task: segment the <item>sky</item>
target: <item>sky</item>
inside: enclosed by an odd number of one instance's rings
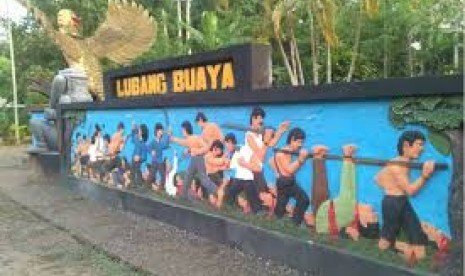
[[[26,9],[14,0],[0,0],[0,17],[3,18],[11,18],[12,20],[17,22],[21,20],[27,13]],[[0,40],[5,40],[7,37],[7,30],[3,29],[4,28],[0,26]],[[9,11],[10,16],[8,16],[8,9]]]

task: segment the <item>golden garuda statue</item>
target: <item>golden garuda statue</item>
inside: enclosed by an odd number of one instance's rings
[[[149,49],[153,43],[156,35],[156,23],[145,8],[133,2],[113,0],[109,0],[105,21],[100,25],[92,37],[84,38],[80,38],[79,31],[80,19],[75,13],[70,10],[60,10],[57,17],[58,31],[56,31],[53,25],[43,12],[25,0],[18,1],[27,8],[32,10],[35,17],[46,32],[49,37],[54,40],[62,52],[68,65],[73,68],[78,68],[85,71],[88,77],[90,91],[97,99],[101,100],[105,97],[103,91],[102,68],[99,59],[103,58],[107,58],[118,64],[126,64]]]

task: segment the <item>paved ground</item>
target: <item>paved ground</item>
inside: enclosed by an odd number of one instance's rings
[[[35,216],[30,212],[0,193],[0,275],[32,275],[36,276],[61,275],[141,275],[144,273],[138,273],[128,265],[120,264],[101,251],[86,244],[82,244],[67,232],[59,229]]]
[[[12,270],[14,275],[95,275],[115,275],[114,271],[124,271],[123,275],[135,274],[133,267],[158,275],[302,275],[298,271],[242,252],[191,234],[166,224],[132,214],[106,208],[77,196],[55,184],[28,180],[28,170],[16,168],[0,168],[0,212],[4,214],[0,218],[1,236],[4,231],[11,234],[0,242],[0,256],[0,267],[5,261]],[[5,159],[9,155],[20,155],[21,150],[4,150],[0,149],[0,158]],[[51,246],[50,258],[40,257],[43,251],[41,246]],[[123,265],[111,260],[110,256],[116,257],[131,265]],[[95,245],[99,250],[94,250],[85,244]],[[19,206],[27,208],[32,211],[33,215]],[[8,275],[2,272],[4,268],[0,268],[0,275]],[[20,156],[10,160],[23,160]],[[10,230],[9,225],[19,225]],[[79,253],[87,250],[93,254]],[[27,233],[21,236],[22,230]],[[75,259],[75,255],[83,257]],[[23,256],[17,258],[15,254]]]

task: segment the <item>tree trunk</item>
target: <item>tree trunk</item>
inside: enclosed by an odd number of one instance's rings
[[[178,30],[178,38],[181,39],[182,37],[181,19],[182,14],[181,1],[182,0],[177,0],[177,14]]]
[[[291,65],[292,73],[298,80],[297,75],[298,77],[297,71],[296,56],[293,40],[292,42],[292,38],[288,43],[289,45],[289,49],[290,53]]]
[[[295,35],[293,28],[290,28],[291,46],[293,48],[294,60],[294,73],[296,77],[298,80],[299,85],[304,85],[305,81],[301,62],[300,55],[300,54],[296,40]]]
[[[294,21],[292,14],[288,11],[287,14],[287,24],[289,37],[289,43],[288,41],[290,55],[292,72],[295,77],[296,78],[298,83],[300,84],[298,77],[297,68],[296,49],[294,44],[294,40],[295,38],[293,33]]]
[[[408,50],[408,64],[410,78],[414,76],[414,68],[413,51],[411,45],[412,41],[409,34],[408,41],[408,46],[407,44]]]
[[[305,81],[304,74],[300,57],[300,54],[297,43],[294,36],[293,41],[294,39],[294,44],[296,55],[297,67],[300,80],[300,85],[305,85]]]
[[[458,38],[458,32],[455,32],[454,35],[454,39],[453,41],[454,45],[454,49],[453,60],[454,68],[457,72],[459,68],[459,46],[460,42]]]
[[[191,5],[190,1],[192,0],[187,0],[186,3],[186,23],[189,28],[190,26],[190,13]],[[186,28],[186,43],[188,46],[188,54],[190,55],[192,51],[191,52],[190,44],[189,39],[190,41],[190,33],[188,28]]]
[[[318,55],[317,49],[317,45],[314,28],[313,14],[311,12],[310,15],[310,35],[311,43],[312,63],[313,82],[314,86],[319,84]]]
[[[389,60],[387,50],[387,39],[385,39],[384,46],[383,66],[383,78],[388,78],[389,74],[388,72],[389,70]]]
[[[164,36],[168,39],[169,37],[168,28],[166,24],[166,22],[167,21],[163,20],[163,30]],[[166,13],[164,9],[162,9],[162,17],[164,20],[167,16]]]
[[[363,15],[362,10],[363,4],[360,4],[359,15],[357,19],[356,33],[355,38],[354,46],[353,46],[351,62],[346,81],[348,82],[352,81],[352,77],[354,73],[356,64],[356,62],[358,55],[360,40],[361,34],[361,30]]]
[[[388,50],[388,39],[386,19],[387,1],[385,0],[383,2],[383,78],[387,78],[388,76]]]
[[[283,58],[284,63],[289,75],[291,82],[291,83],[293,86],[297,86],[298,85],[298,81],[293,73],[292,69],[285,51],[280,37],[279,38],[279,34],[275,34],[281,54]]]
[[[327,45],[327,70],[326,75],[327,79],[327,83],[332,83],[332,70],[331,53],[331,47],[328,43]]]
[[[442,275],[459,275],[462,273],[463,265],[463,196],[463,139],[463,129],[458,129],[454,130],[448,130],[444,133],[449,137],[452,148],[453,168],[452,181],[449,187],[448,210],[449,224],[451,229],[452,245],[447,261],[441,272]]]

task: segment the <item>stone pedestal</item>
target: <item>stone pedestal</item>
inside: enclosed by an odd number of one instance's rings
[[[60,157],[58,152],[54,152],[32,148],[27,151],[29,155],[29,160],[28,165],[30,173],[28,177],[30,182],[35,182],[46,183],[59,180],[60,164],[59,159]]]
[[[34,140],[34,149],[39,150],[45,150],[58,151],[58,140],[57,119],[56,110],[58,104],[80,102],[92,102],[93,100],[91,95],[88,90],[88,79],[84,71],[76,68],[67,68],[67,69],[59,71],[59,74],[55,76],[52,85],[49,102],[49,108],[46,108],[44,112],[44,119],[30,119],[30,125]]]
[[[66,82],[66,86],[64,90],[59,99],[59,103],[87,102],[93,101],[92,97],[88,90],[88,79],[84,71],[76,68],[69,68],[62,70],[60,70],[58,76],[64,77]]]

